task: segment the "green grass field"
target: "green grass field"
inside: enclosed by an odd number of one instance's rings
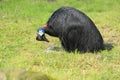
[[[31,71],[39,74],[45,74],[45,75],[50,77],[50,79],[43,79],[46,80],[120,80],[120,0],[0,0],[0,68],[2,72],[6,74],[7,80],[18,80],[19,74],[22,70]],[[88,15],[94,22],[101,33],[103,37],[104,41],[105,44],[109,44],[113,46],[113,47],[110,51],[106,50],[94,54],[92,53],[81,54],[79,53],[68,53],[64,51],[58,51],[46,52],[46,48],[53,46],[61,46],[58,38],[50,37],[52,36],[47,35],[47,37],[50,41],[49,43],[36,41],[35,36],[36,38],[36,32],[39,26],[44,25],[47,21],[48,19],[55,10],[61,7],[62,6],[68,6],[76,8],[82,11]],[[31,79],[33,78],[29,79],[24,78],[19,80],[44,80],[42,79],[36,79],[38,78]],[[3,78],[3,76],[1,77],[0,75],[0,80]]]

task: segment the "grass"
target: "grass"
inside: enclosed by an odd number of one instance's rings
[[[16,75],[17,71],[16,71],[10,68],[19,69],[24,69],[28,71],[40,72],[41,73],[51,77],[50,80],[54,80],[52,79],[59,80],[119,80],[120,78],[120,26],[120,22],[119,24],[120,18],[120,13],[119,15],[120,7],[120,1],[118,0],[85,0],[0,0],[0,69],[4,72],[8,78],[8,80],[17,80]],[[60,44],[59,39],[52,37],[47,35],[47,36],[50,41],[50,43],[43,42],[39,42],[35,40],[36,35],[36,31],[40,25],[44,25],[52,13],[61,6],[69,6],[74,7],[84,12],[93,20],[100,31],[103,37],[105,44],[110,44],[113,46],[112,50],[108,51],[109,50],[102,51],[94,54],[90,53],[83,54],[75,53],[70,53],[70,54],[64,51],[55,51],[47,53],[45,50],[49,47],[52,46],[57,45],[55,46],[60,46]],[[8,69],[13,70],[9,73],[7,71]],[[11,78],[7,75],[8,75],[12,76]],[[13,74],[14,78],[12,75],[9,74]]]

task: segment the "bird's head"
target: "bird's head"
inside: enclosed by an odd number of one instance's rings
[[[49,42],[45,35],[45,29],[41,27],[41,28],[38,29],[37,33],[36,40],[40,41],[44,41]]]

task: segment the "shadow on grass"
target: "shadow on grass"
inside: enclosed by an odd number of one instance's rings
[[[113,47],[112,43],[105,43],[104,46],[105,46],[105,50],[106,50],[110,51]]]
[[[54,51],[63,51],[65,50],[61,47],[53,46],[48,48],[44,51],[48,53]],[[105,43],[104,45],[105,49],[103,50],[107,50],[110,51],[113,47],[112,43]]]

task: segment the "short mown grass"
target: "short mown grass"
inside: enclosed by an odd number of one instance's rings
[[[19,75],[15,75],[13,74],[18,74],[16,70],[16,69],[20,69],[28,71],[38,72],[46,75],[50,77],[50,80],[120,80],[120,22],[120,13],[119,15],[120,7],[120,0],[0,0],[0,67],[1,71],[0,72],[3,71],[8,79],[6,80],[18,80]],[[46,48],[53,46],[61,46],[58,38],[50,37],[52,36],[47,35],[47,37],[50,41],[50,43],[43,42],[39,42],[35,40],[36,35],[36,31],[38,27],[45,24],[52,13],[57,9],[61,7],[62,6],[70,6],[78,9],[86,13],[94,22],[101,33],[103,37],[104,41],[105,44],[112,45],[113,47],[110,51],[106,50],[99,52],[92,54],[94,53],[88,53],[82,54],[77,52],[73,53],[68,53],[64,51],[58,51],[46,52]],[[39,79],[32,79],[35,80],[41,80]],[[9,72],[9,69],[13,71]],[[12,74],[14,75],[9,75]]]

